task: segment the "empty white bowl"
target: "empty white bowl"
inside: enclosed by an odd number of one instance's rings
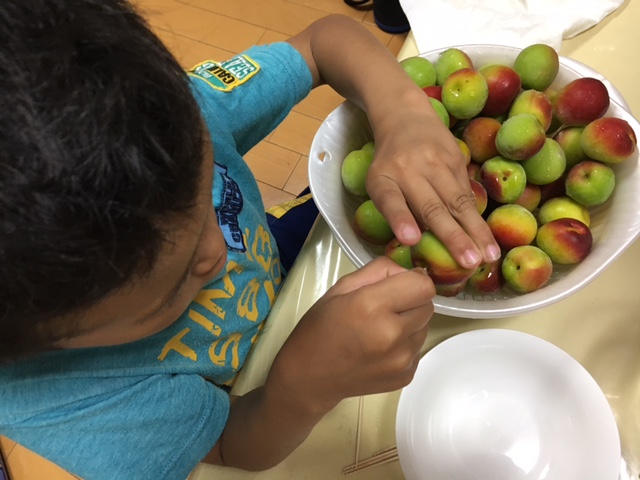
[[[578,265],[570,267],[556,267],[549,283],[541,289],[524,295],[503,290],[491,295],[464,292],[455,297],[437,296],[434,301],[435,312],[443,314],[471,318],[497,318],[520,314],[552,304],[572,294],[593,280],[618,256],[627,248],[640,233],[640,169],[637,150],[633,158],[615,167],[617,183],[613,196],[605,204],[591,210],[591,228],[595,244],[588,257]],[[309,175],[310,187],[320,212],[328,224],[341,247],[355,266],[360,267],[383,253],[383,248],[372,247],[358,238],[352,227],[353,216],[359,203],[343,189],[340,173],[341,164],[347,154],[374,138],[364,112],[350,102],[345,102],[333,111],[324,121],[315,136],[309,155]],[[593,77],[601,79],[608,87],[612,101],[607,115],[625,119],[640,137],[640,124],[632,117],[624,100],[614,86],[594,70],[576,61],[561,57],[559,74],[551,88],[557,88],[579,77]],[[491,63],[512,65],[520,49],[512,47],[487,45],[465,45],[457,47],[469,54],[476,68]],[[442,49],[421,55],[434,61]]]
[[[467,332],[448,339],[430,350],[421,360],[413,381],[402,391],[397,412],[396,437],[400,463],[407,480],[617,480],[620,472],[621,452],[619,436],[613,413],[603,393],[595,381],[579,363],[561,349],[538,337],[515,331],[499,329],[488,329]]]

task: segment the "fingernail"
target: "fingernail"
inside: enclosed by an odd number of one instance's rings
[[[405,239],[405,240],[410,242],[415,240],[419,240],[421,235],[420,232],[410,226],[404,226],[401,230],[402,234]]]
[[[495,261],[499,259],[501,255],[500,249],[497,246],[493,245],[489,245],[486,250],[488,258],[492,261]]]
[[[481,259],[481,257],[476,251],[472,250],[467,250],[464,254],[463,258],[467,266],[473,266],[479,263]]]

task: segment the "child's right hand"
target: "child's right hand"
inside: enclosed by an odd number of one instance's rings
[[[420,269],[406,270],[386,257],[379,257],[355,272],[342,278],[306,313],[280,350],[274,361],[265,384],[240,397],[235,398],[222,436],[203,461],[250,470],[270,468],[288,456],[308,435],[319,421],[344,398],[396,390],[408,384],[413,377],[427,333],[428,323],[433,313],[432,299],[436,292],[430,278]]]
[[[267,388],[275,387],[287,392],[287,396],[317,414],[326,413],[344,398],[396,390],[408,384],[414,375],[427,334],[428,323],[433,313],[432,301],[435,291],[432,281],[422,269],[405,270],[386,257],[379,257],[355,272],[340,279],[304,316],[276,357],[267,381]]]

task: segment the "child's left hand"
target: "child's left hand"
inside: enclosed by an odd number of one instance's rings
[[[433,109],[427,95],[412,81],[389,51],[361,25],[345,17],[329,16],[313,24],[304,31],[288,40],[303,56],[308,64],[316,86],[326,82],[345,97],[357,103],[366,111],[375,136],[375,156],[367,181],[367,190],[374,203],[389,223],[396,237],[403,243],[413,245],[419,241],[422,230],[430,229],[438,236],[459,263],[466,268],[474,268],[483,261],[492,262],[499,258],[500,250],[488,226],[478,212],[474,202],[463,156],[453,136]]]
[[[482,261],[496,260],[499,252],[496,246],[493,253],[486,250],[495,243],[485,221],[478,214],[469,182],[464,157],[452,134],[434,113],[427,96],[419,90],[416,97],[411,90],[406,92],[404,103],[395,102],[395,107],[388,110],[390,114],[372,124],[375,136],[375,156],[367,180],[367,191],[378,208],[389,222],[397,238],[403,243],[413,245],[419,240],[421,230],[430,229],[441,239],[462,266],[475,267]]]

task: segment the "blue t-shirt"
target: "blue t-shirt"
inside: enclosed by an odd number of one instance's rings
[[[215,444],[225,425],[229,410],[228,390],[263,326],[283,278],[276,245],[268,229],[264,209],[256,181],[242,156],[278,125],[311,88],[312,77],[302,56],[286,42],[253,48],[225,63],[205,62],[190,71],[193,92],[200,105],[213,142],[215,164],[213,200],[228,249],[227,267],[203,290],[174,324],[151,337],[120,346],[68,350],[47,353],[0,368],[0,432],[84,479],[184,479]]]

